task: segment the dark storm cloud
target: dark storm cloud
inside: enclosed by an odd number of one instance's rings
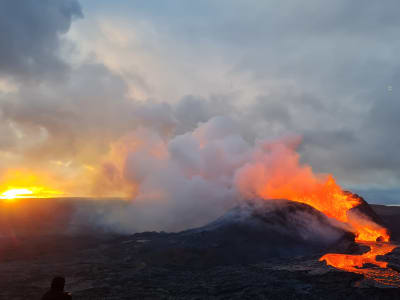
[[[0,0],[0,76],[12,76],[27,79],[38,79],[45,75],[54,76],[67,67],[63,60],[60,57],[60,36],[68,31],[73,19],[82,16],[80,5],[76,0],[26,0],[22,1],[8,0]]]

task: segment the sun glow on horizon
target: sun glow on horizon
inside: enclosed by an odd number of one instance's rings
[[[2,193],[0,196],[1,199],[11,200],[17,198],[23,198],[28,196],[32,196],[34,193],[33,191],[26,188],[16,188],[14,189],[10,189]]]
[[[0,194],[0,199],[7,200],[11,200],[21,198],[45,198],[61,196],[62,194],[61,192],[54,190],[50,190],[40,187],[29,187],[27,188],[10,188],[6,190]]]
[[[46,172],[42,171],[25,169],[10,169],[1,175],[0,180],[0,200],[10,200],[24,198],[47,198],[65,196],[65,193],[59,184],[60,180],[56,180]]]

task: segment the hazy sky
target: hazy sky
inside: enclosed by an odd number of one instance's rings
[[[329,1],[243,0],[200,1],[70,0],[0,0],[0,175],[8,177],[11,169],[36,173],[46,177],[45,181],[74,194],[88,195],[101,186],[103,190],[122,191],[117,180],[129,180],[129,171],[124,168],[118,176],[110,175],[106,161],[119,159],[124,150],[114,148],[134,132],[135,139],[147,129],[146,139],[156,132],[158,138],[171,141],[169,151],[191,131],[197,137],[204,124],[220,129],[232,123],[236,133],[251,145],[254,140],[292,135],[302,136],[303,141],[299,149],[302,161],[309,164],[318,172],[332,173],[344,187],[363,191],[371,202],[400,203],[400,154],[399,116],[400,108],[400,38],[399,0],[384,1],[344,0]],[[107,182],[98,178],[105,167],[108,175]],[[224,121],[215,126],[215,117],[222,117]]]

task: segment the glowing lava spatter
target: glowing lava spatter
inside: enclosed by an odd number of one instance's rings
[[[367,252],[359,255],[337,254],[327,254],[321,257],[319,261],[324,261],[329,265],[338,269],[363,275],[365,278],[372,279],[382,284],[387,285],[400,287],[400,274],[392,269],[388,268],[388,263],[376,260],[376,256],[388,254],[398,246],[389,243],[390,237],[386,229],[372,221],[366,216],[350,213],[351,209],[356,207],[362,204],[362,200],[357,196],[347,192],[343,192],[331,176],[324,183],[317,185],[316,194],[312,195],[291,195],[293,201],[305,203],[319,210],[328,216],[344,223],[348,225],[350,230],[355,234],[355,239],[358,244],[367,246],[371,249]],[[369,263],[373,267],[366,267]],[[282,196],[279,192],[277,195]]]
[[[386,229],[365,217],[359,216],[351,216],[347,210],[345,222],[350,225],[356,236],[356,243],[369,247],[369,251],[360,255],[340,254],[330,253],[323,256],[318,260],[324,261],[329,265],[335,268],[349,272],[361,274],[366,278],[374,280],[385,285],[400,287],[400,274],[396,271],[388,267],[388,263],[383,261],[378,261],[376,256],[382,256],[387,254],[394,250],[397,246],[393,244],[389,243],[390,237]],[[351,198],[350,202],[358,199],[360,205],[361,201],[358,197],[350,193],[343,193],[344,199]]]
[[[301,164],[299,154],[295,151],[296,143],[284,140],[274,142],[264,143],[260,147],[254,154],[253,160],[249,162],[237,172],[235,179],[239,190],[246,197],[251,198],[258,197],[264,199],[286,199],[307,204],[322,212],[329,217],[347,225],[349,230],[354,232],[357,241],[390,241],[386,229],[372,221],[368,217],[364,217],[355,213],[351,213],[352,209],[362,204],[362,199],[350,193],[345,193],[336,182],[332,175],[315,174],[310,166],[305,164]]]
[[[358,244],[367,246],[371,249],[367,252],[359,255],[337,254],[327,254],[321,257],[319,261],[324,261],[329,265],[338,269],[363,275],[364,277],[375,281],[385,285],[400,287],[400,274],[396,271],[388,268],[388,263],[375,259],[379,255],[385,255],[389,253],[397,247],[396,245],[389,243],[390,237],[386,229],[365,217],[356,215],[350,215],[350,210],[362,204],[360,199],[356,196],[342,191],[332,178],[325,185],[334,189],[325,189],[326,195],[330,197],[337,205],[332,208],[332,206],[323,206],[324,202],[314,201],[314,197],[293,197],[294,201],[305,203],[310,205],[321,211],[330,217],[334,218],[349,225],[356,237],[355,239]],[[330,203],[329,201],[324,203]]]
[[[363,206],[367,207],[363,200],[357,196],[342,190],[331,175],[315,174],[310,166],[300,163],[300,156],[295,150],[298,144],[294,138],[276,141],[262,143],[253,155],[253,159],[244,166],[236,175],[236,181],[238,189],[247,198],[258,197],[266,200],[271,199],[286,199],[307,204],[322,212],[329,217],[338,221],[348,230],[354,233],[356,242],[368,246],[370,251],[361,255],[327,254],[319,259],[334,267],[351,272],[362,274],[366,277],[384,283],[388,281],[393,282],[390,278],[399,278],[399,274],[387,267],[387,263],[375,260],[377,255],[384,255],[392,251],[396,246],[389,243],[390,237],[386,229],[372,220],[362,212]],[[377,267],[371,268],[365,266],[369,264]]]

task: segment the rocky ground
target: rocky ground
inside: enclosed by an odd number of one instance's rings
[[[253,261],[246,259],[251,258],[252,245],[242,248],[251,253],[242,256],[242,263],[236,263],[230,258],[235,257],[238,245],[245,243],[246,232],[231,244],[227,244],[228,238],[223,244],[218,244],[215,239],[215,225],[221,230],[220,221],[200,229],[173,234],[148,232],[125,236],[107,234],[79,236],[52,235],[3,240],[0,249],[0,299],[39,299],[47,288],[53,275],[62,274],[68,279],[66,289],[73,293],[73,299],[400,299],[399,289],[381,286],[374,281],[365,280],[361,275],[339,271],[327,266],[317,260],[324,252],[319,248],[302,248],[293,255],[262,257]],[[400,208],[374,207],[384,221],[388,222],[387,215],[400,214]],[[396,250],[384,258],[397,267],[400,260],[400,251]],[[287,217],[284,210],[275,221],[273,227]],[[217,233],[229,237],[229,231],[223,230]],[[342,239],[338,241],[346,248],[350,245]],[[271,230],[270,224],[262,230]],[[203,233],[209,229],[212,233]],[[212,238],[203,237],[212,234]],[[298,226],[296,219],[293,226]]]

